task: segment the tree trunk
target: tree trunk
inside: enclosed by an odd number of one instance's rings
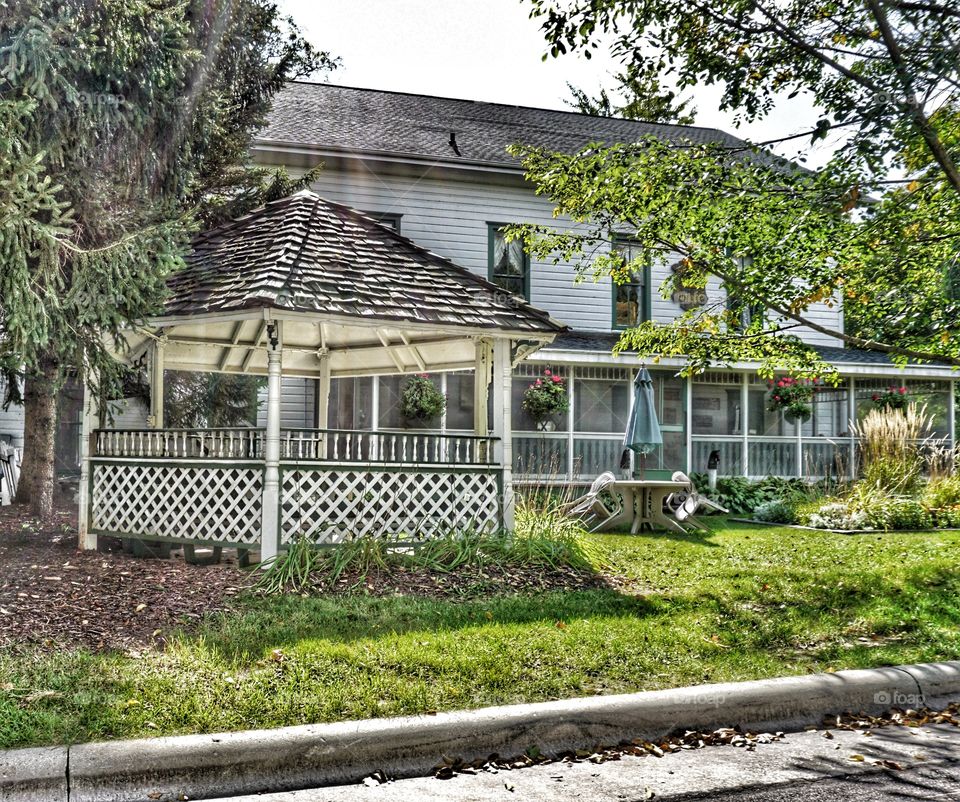
[[[59,363],[53,358],[45,354],[41,359],[37,372],[27,376],[24,393],[24,449],[21,474],[16,502],[30,505],[31,514],[44,517],[52,514],[55,478],[55,443],[57,408],[57,391],[60,375]]]

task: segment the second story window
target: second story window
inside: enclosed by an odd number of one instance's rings
[[[488,247],[488,276],[489,280],[511,294],[521,296],[529,300],[530,290],[530,263],[521,241],[515,240],[507,243],[504,224],[489,224],[488,231],[489,240]]]
[[[369,211],[363,213],[380,223],[392,229],[400,234],[401,215],[397,213],[389,213]]]
[[[732,317],[732,325],[736,331],[745,331],[756,321],[764,319],[764,308],[762,304],[755,302],[744,296],[743,292],[726,287],[726,306]],[[752,267],[753,262],[752,257],[735,257],[737,267],[742,272]]]
[[[644,266],[632,271],[628,280],[613,284],[613,327],[619,329],[630,328],[650,319],[650,266],[645,253],[638,244],[627,241],[616,241],[612,247],[621,254],[627,263],[635,262]]]

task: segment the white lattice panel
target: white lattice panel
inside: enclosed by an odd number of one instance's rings
[[[194,467],[114,463],[96,464],[92,465],[91,530],[99,532],[234,543],[258,543],[260,538],[262,491],[262,470],[258,468],[236,467]]]
[[[281,482],[281,538],[285,544],[300,531],[318,543],[336,543],[350,537],[369,535],[401,535],[418,538],[448,531],[473,529],[491,531],[500,526],[500,506],[498,478],[495,472],[419,472],[415,469],[399,472],[343,468],[330,470],[291,470],[283,472]]]

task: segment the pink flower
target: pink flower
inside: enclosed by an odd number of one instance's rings
[[[554,376],[553,375],[552,380],[554,383],[558,383],[562,382],[562,378],[559,376]]]
[[[542,381],[539,379],[537,379],[534,385],[538,387],[542,385]]]
[[[548,375],[547,376],[551,375],[551,370],[548,368],[544,370],[544,375]]]
[[[899,393],[902,395],[906,394],[907,391],[905,387],[900,387],[899,389]]]
[[[775,395],[774,398],[774,400],[779,401],[781,400],[781,397],[779,395]]]
[[[777,382],[777,386],[780,387],[784,387],[785,385],[785,384],[784,380],[781,380]]]

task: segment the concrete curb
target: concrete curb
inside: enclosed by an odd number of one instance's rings
[[[0,753],[0,802],[60,802],[170,802],[185,798],[195,800],[356,782],[378,769],[397,777],[421,776],[446,757],[473,760],[493,754],[514,755],[534,746],[547,754],[639,737],[654,738],[679,728],[708,729],[737,724],[750,729],[797,729],[820,720],[826,714],[848,710],[878,713],[892,706],[912,707],[960,696],[960,662],[945,662],[673,689],[616,696],[594,697],[421,716],[219,734],[86,744],[73,747]],[[57,768],[64,771],[56,788],[49,781]]]

